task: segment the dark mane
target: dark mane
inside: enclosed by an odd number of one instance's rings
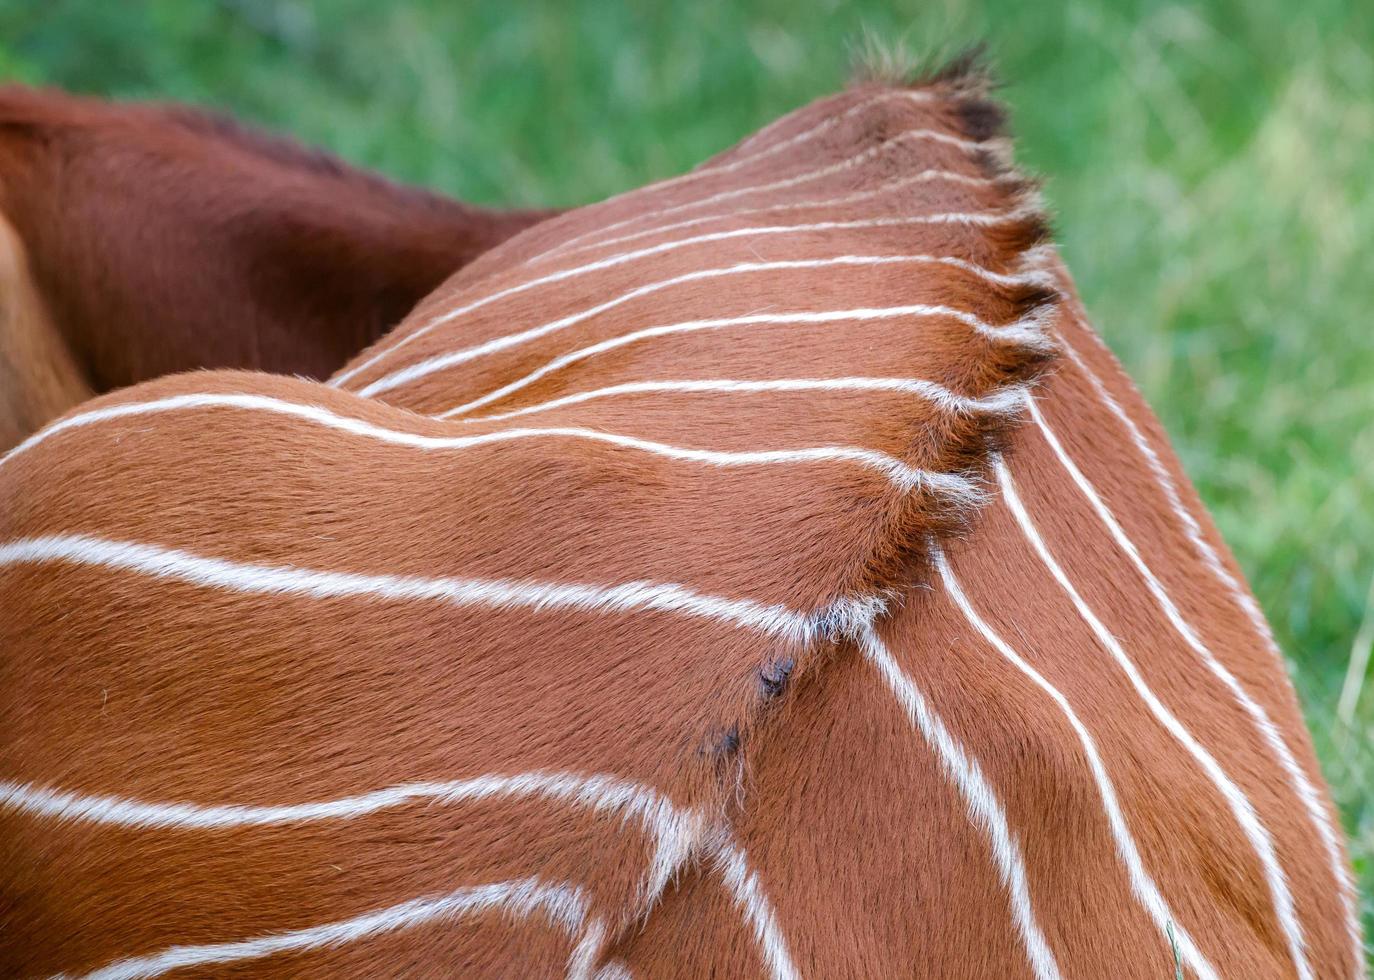
[[[939,61],[917,58],[896,47],[869,38],[856,59],[853,74],[855,84],[881,84],[915,89],[936,87],[951,94],[960,127],[969,139],[981,141],[1008,136],[1008,116],[1002,105],[991,96],[1002,85],[990,63],[985,41],[972,44],[952,57]]]

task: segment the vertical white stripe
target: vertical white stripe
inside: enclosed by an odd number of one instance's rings
[[[744,852],[728,838],[722,838],[716,846],[715,861],[724,882],[737,906],[744,914],[752,929],[770,976],[775,980],[800,980],[800,975],[791,958],[786,941],[777,922],[775,911],[755,872],[750,869]]]
[[[1164,492],[1171,509],[1184,528],[1191,542],[1213,575],[1224,584],[1234,600],[1243,608],[1251,623],[1282,668],[1283,659],[1263,614],[1255,600],[1230,571],[1204,535],[1198,521],[1184,504],[1172,475],[1135,421],[1108,391],[1103,383],[1082,358],[1066,337],[1061,335],[1063,350],[1089,381],[1098,397],[1127,429],[1136,448],[1145,459],[1152,473]],[[1092,328],[1080,320],[1080,324],[1089,334],[1093,334]]]
[[[1281,765],[1294,791],[1310,815],[1315,807],[1320,813],[1320,800],[1298,764],[1289,746],[1267,712],[1248,692],[1203,642],[1196,630],[1183,616],[1098,493],[1069,456],[1055,434],[1049,427],[1033,397],[1027,394],[1026,401],[1033,418],[1052,450],[1109,531],[1119,547],[1136,568],[1169,622],[1213,674],[1219,678],[1250,717],[1253,724]],[[1293,950],[1290,943],[1290,951],[1296,959],[1302,955],[1300,949]]]
[[[972,824],[985,832],[1001,879],[1007,890],[1014,922],[1037,980],[1051,980],[1060,976],[1057,962],[1035,918],[1020,845],[1009,827],[1001,804],[978,764],[954,738],[910,677],[902,670],[871,625],[859,631],[858,642],[865,655],[887,683],[912,724],[935,752],[942,766],[962,795]]]
[[[581,936],[569,955],[567,974],[568,980],[588,980],[592,977],[591,970],[604,944],[606,931],[605,922],[600,918],[596,918],[583,929]]]
[[[1304,952],[1304,942],[1284,873],[1277,858],[1271,836],[1259,818],[1249,800],[1211,755],[1169,709],[1157,698],[1119,642],[1087,604],[1048,549],[1020,499],[1006,464],[999,459],[995,465],[1003,496],[1027,539],[1051,574],[1071,600],[1081,617],[1128,678],[1138,695],[1158,721],[1189,753],[1226,801],[1234,817],[1257,855],[1274,904],[1276,917],[1285,935],[1301,980],[1311,980],[1312,974]]]
[[[1197,520],[1183,501],[1172,475],[1138,425],[1113,396],[1068,340],[1061,335],[1062,348],[1090,383],[1098,398],[1126,428],[1136,449],[1145,460],[1157,483],[1164,492],[1169,507],[1206,567],[1242,609],[1279,668],[1286,674],[1287,669],[1269,626],[1253,597],[1237,580],[1205,537]],[[1305,771],[1298,767],[1296,773],[1298,795],[1323,845],[1343,905],[1346,935],[1352,947],[1356,980],[1366,980],[1368,974],[1361,931],[1358,892],[1344,859],[1336,822],[1331,810]],[[1110,355],[1090,325],[1075,317],[1080,326]]]
[[[932,541],[931,555],[947,592],[968,621],[983,638],[1054,701],[1078,737],[1100,796],[1118,856],[1126,870],[1133,894],[1155,923],[1167,950],[1171,950],[1169,930],[1172,923],[1182,955],[1190,970],[1204,980],[1219,980],[1216,971],[1198,949],[1194,940],[1178,921],[1153,878],[1147,871],[1122,809],[1113,783],[1101,758],[1094,740],[1064,695],[1028,663],[987,624],[973,607],[953,573],[944,555]]]

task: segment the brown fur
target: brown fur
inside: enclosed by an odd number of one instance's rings
[[[861,647],[871,624],[996,792],[1021,851],[1038,922],[1065,976],[1168,977],[1173,957],[1129,888],[1080,745],[1056,707],[979,637],[952,604],[931,564],[939,547],[982,614],[1070,699],[1096,738],[1144,857],[1180,921],[1223,976],[1285,977],[1293,972],[1258,859],[1213,785],[1148,713],[1033,554],[1004,504],[949,494],[930,481],[905,491],[871,468],[836,460],[717,467],[566,434],[455,448],[391,444],[275,412],[223,405],[118,417],[52,431],[0,464],[0,550],[47,535],[88,535],[271,569],[594,586],[655,582],[789,610],[810,629],[794,633],[657,609],[469,606],[441,599],[232,588],[68,558],[23,557],[1,563],[0,780],[140,802],[262,805],[322,802],[404,784],[534,772],[615,776],[655,793],[682,822],[681,850],[660,852],[636,813],[536,795],[408,802],[351,819],[205,829],[116,826],[0,805],[1,967],[17,973],[89,970],[131,956],[312,928],[465,886],[535,877],[582,888],[589,914],[570,930],[544,915],[476,914],[331,946],[236,961],[226,975],[550,975],[581,964],[650,976],[787,976],[751,911],[765,908],[801,976],[1029,976],[987,833]],[[918,126],[964,134],[967,79],[938,75],[921,102],[865,87],[801,110],[691,179],[647,188],[532,228],[461,271],[328,385],[233,371],[170,377],[96,400],[87,412],[196,393],[276,399],[410,436],[449,439],[528,428],[573,427],[722,452],[851,445],[984,486],[1003,452],[1045,537],[1159,693],[1237,780],[1272,833],[1319,977],[1356,974],[1335,879],[1302,809],[1235,700],[1179,640],[1034,428],[1017,413],[961,413],[894,391],[622,394],[502,420],[479,417],[624,382],[658,379],[897,377],[932,380],[971,398],[1033,385],[1046,416],[1209,644],[1274,719],[1312,780],[1320,777],[1288,681],[1228,594],[1201,566],[1147,469],[1083,372],[1099,374],[1187,486],[1147,409],[1084,325],[1066,274],[1046,251],[1028,185],[1004,171],[1006,157],[931,141],[813,186],[751,195],[747,203],[791,205],[875,187],[901,174],[939,166],[989,183],[922,183],[859,205],[747,215],[735,200],[702,228],[644,236],[635,248],[699,233],[854,218],[963,212],[1017,216],[999,224],[906,224],[713,239],[484,301],[502,290],[622,253],[583,235],[629,220],[612,234],[657,227],[662,209],[810,171]],[[646,327],[719,317],[921,304],[971,311],[996,329],[1037,324],[1065,347],[982,335],[951,315],[731,327],[612,347],[451,421],[429,417],[516,381],[557,356]],[[780,271],[692,281],[365,398],[354,393],[407,366],[549,323],[674,275],[756,261],[932,253],[1024,278],[1011,284],[947,264]],[[773,157],[751,158],[845,112],[845,123]],[[885,600],[871,620],[852,614],[855,601]]]
[[[26,250],[20,236],[0,214],[0,448],[11,447],[44,424],[93,395],[80,368],[52,320],[46,304],[33,283]]]
[[[229,119],[182,106],[119,104],[16,86],[0,87],[0,211],[27,252],[29,281],[10,280],[8,305],[41,303],[64,350],[48,342],[41,352],[16,338],[34,333],[11,318],[0,326],[0,373],[29,380],[8,388],[0,428],[4,448],[79,401],[83,390],[102,392],[169,373],[197,368],[248,368],[322,378],[365,344],[377,338],[445,277],[497,243],[553,212],[487,210],[393,183],[286,140],[254,132]],[[31,391],[43,374],[60,373],[68,382]]]

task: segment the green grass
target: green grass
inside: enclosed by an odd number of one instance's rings
[[[1336,717],[1342,682],[1354,649],[1374,635],[1374,158],[1374,4],[1333,0],[1221,0],[1173,3],[1070,1],[1058,6],[1013,0],[974,4],[944,0],[798,4],[791,0],[730,0],[624,5],[595,0],[521,4],[467,0],[200,3],[0,0],[0,73],[109,95],[169,97],[211,103],[331,147],[348,158],[479,201],[576,205],[682,170],[783,112],[839,86],[863,30],[925,50],[985,36],[1007,80],[1023,161],[1046,176],[1063,248],[1097,324],[1150,398],[1248,575],[1282,642],[1351,838],[1371,934],[1374,920],[1374,680],[1345,723]]]

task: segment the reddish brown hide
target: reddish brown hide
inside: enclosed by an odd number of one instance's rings
[[[546,222],[474,261],[327,385],[234,371],[175,376],[105,396],[43,431],[0,462],[0,893],[0,973],[159,976],[771,977],[1140,978],[1200,978],[1360,977],[1359,933],[1340,835],[1295,700],[1265,624],[1146,406],[1089,327],[1047,235],[1033,186],[1014,174],[980,75],[961,68],[914,86],[866,85],[802,109],[694,172]]]
[[[248,368],[322,378],[390,327],[454,270],[551,211],[490,211],[386,180],[324,154],[188,106],[121,104],[17,86],[0,87],[0,447],[6,447],[88,395],[191,368]]]

